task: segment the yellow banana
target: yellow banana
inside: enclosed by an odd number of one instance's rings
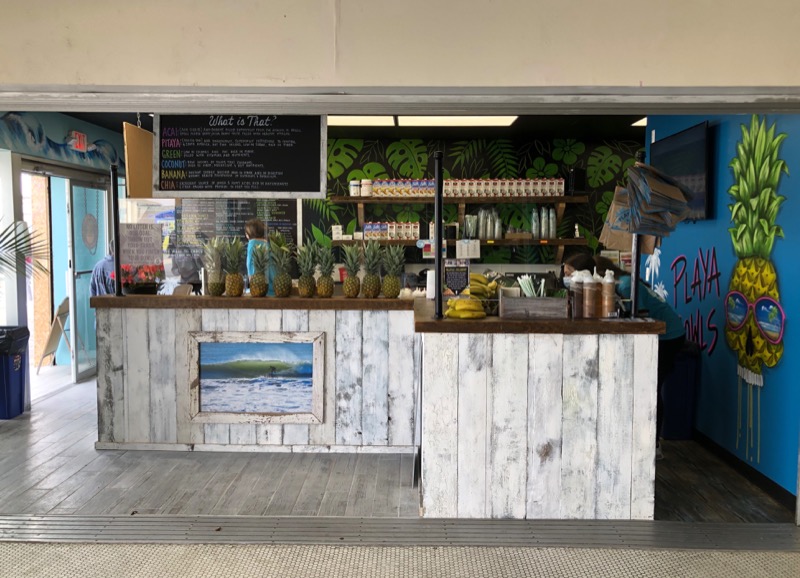
[[[488,279],[484,275],[476,273],[470,273],[470,281],[473,282],[477,282],[486,285],[489,283]]]
[[[468,319],[477,319],[484,318],[486,315],[484,311],[467,310],[465,309],[458,310],[450,308],[445,311],[445,316],[449,318]]]
[[[456,299],[454,304],[451,307],[457,310],[464,310],[483,311],[483,306],[479,300],[469,299]]]

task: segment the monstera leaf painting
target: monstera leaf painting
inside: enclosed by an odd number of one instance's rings
[[[363,139],[334,139],[329,141],[328,145],[327,168],[327,174],[328,180],[336,179],[342,175],[351,166],[362,149],[364,144]]]
[[[417,139],[401,139],[400,141],[394,142],[387,147],[387,158],[391,167],[403,178],[418,179],[424,178],[426,173],[428,160],[428,152],[423,140]]]
[[[600,146],[593,150],[588,160],[587,173],[588,184],[593,188],[599,188],[614,180],[615,177],[622,167],[622,159],[607,146]]]
[[[348,175],[347,180],[360,180],[362,179],[377,180],[389,179],[389,176],[384,166],[377,162],[371,162],[366,164],[360,169],[353,169]]]

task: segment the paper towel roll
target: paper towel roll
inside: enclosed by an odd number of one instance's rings
[[[426,276],[426,298],[431,300],[435,298],[435,275],[433,270],[430,268]]]

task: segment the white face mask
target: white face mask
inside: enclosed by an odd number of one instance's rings
[[[571,281],[571,277],[564,277],[562,280],[565,287],[568,288],[570,287]]]

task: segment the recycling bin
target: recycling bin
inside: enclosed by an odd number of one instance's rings
[[[28,327],[0,326],[0,419],[11,419],[23,413],[25,404],[25,393],[26,373],[28,369],[27,350],[29,335]]]

